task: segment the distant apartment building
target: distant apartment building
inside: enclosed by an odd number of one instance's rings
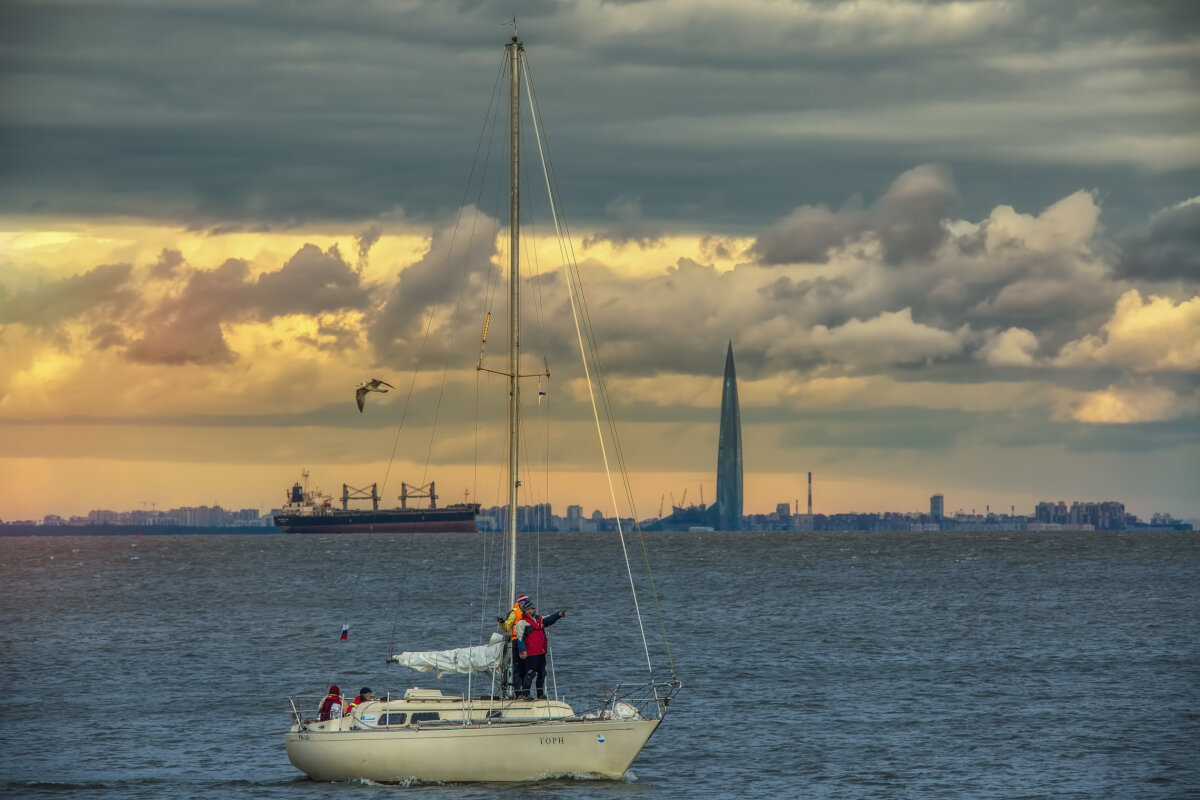
[[[550,528],[551,516],[551,505],[547,503],[532,505],[525,505],[517,507],[517,527],[522,530],[546,530]]]
[[[1096,530],[1123,530],[1127,528],[1127,516],[1124,504],[1117,501],[1092,502],[1088,501],[1073,501],[1069,508],[1064,501],[1042,501],[1035,508],[1035,518],[1039,523],[1059,525],[1075,528],[1092,528]]]
[[[181,513],[176,517],[182,525],[201,527],[208,527],[221,526],[225,524],[225,510],[219,506],[200,506],[198,507],[185,507],[173,510]]]
[[[941,520],[944,515],[944,496],[940,493],[936,493],[930,497],[930,517],[934,520]]]
[[[239,527],[246,527],[257,526],[263,524],[259,510],[255,508],[250,508],[227,513],[227,524]]]
[[[1126,528],[1126,516],[1124,504],[1116,501],[1107,501],[1103,502],[1073,502],[1069,515],[1072,525],[1091,525],[1098,530],[1122,530]]]
[[[1043,501],[1038,503],[1035,509],[1035,517],[1038,522],[1046,524],[1055,524],[1064,525],[1069,523],[1069,511],[1065,502]]]
[[[563,529],[567,531],[578,532],[583,530],[583,507],[580,505],[567,505],[566,514]]]

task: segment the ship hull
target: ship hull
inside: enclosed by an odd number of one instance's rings
[[[569,720],[514,724],[458,726],[441,729],[358,730],[311,732],[294,727],[286,736],[286,750],[293,765],[316,781],[372,780],[378,782],[402,782],[412,780],[436,782],[529,781],[561,776],[620,779],[658,726],[660,719],[638,720]]]
[[[442,509],[332,512],[321,514],[279,514],[274,517],[275,526],[282,532],[290,534],[409,533],[476,532],[475,509]]]

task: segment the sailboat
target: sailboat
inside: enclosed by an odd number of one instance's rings
[[[356,705],[347,716],[317,721],[306,717],[307,704],[295,695],[291,699],[292,724],[285,736],[287,753],[291,763],[315,781],[339,781],[363,779],[379,782],[455,782],[528,781],[564,776],[617,779],[624,775],[662,722],[669,703],[680,688],[679,679],[656,680],[653,674],[645,684],[607,688],[599,704],[580,710],[558,698],[528,699],[516,689],[500,690],[511,651],[509,636],[495,631],[487,643],[444,650],[403,652],[389,655],[388,661],[416,670],[447,674],[491,676],[493,690],[481,696],[447,694],[438,689],[413,688]],[[519,275],[519,179],[521,79],[525,48],[515,33],[505,47],[509,82],[510,147],[509,254],[508,433],[506,553],[509,607],[516,601],[518,470],[520,431]]]

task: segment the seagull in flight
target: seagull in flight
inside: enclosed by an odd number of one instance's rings
[[[391,388],[396,388],[389,384],[378,379],[373,379],[359,384],[356,390],[356,399],[358,408],[361,414],[363,410],[365,397],[370,392],[381,392],[385,393],[389,390],[379,387],[384,386]]]

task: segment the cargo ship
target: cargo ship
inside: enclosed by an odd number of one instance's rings
[[[334,506],[333,498],[317,490],[310,491],[307,487],[308,471],[303,472],[304,484],[297,482],[289,489],[285,506],[274,518],[275,527],[285,533],[339,534],[344,533],[410,533],[475,532],[479,504],[461,503],[438,508],[435,483],[415,488],[402,483],[401,507],[380,510],[378,493],[374,483],[369,489],[353,489],[344,483],[340,509]],[[372,509],[353,509],[348,506],[352,500],[370,500]],[[419,508],[408,508],[409,500],[428,500],[428,506]]]

